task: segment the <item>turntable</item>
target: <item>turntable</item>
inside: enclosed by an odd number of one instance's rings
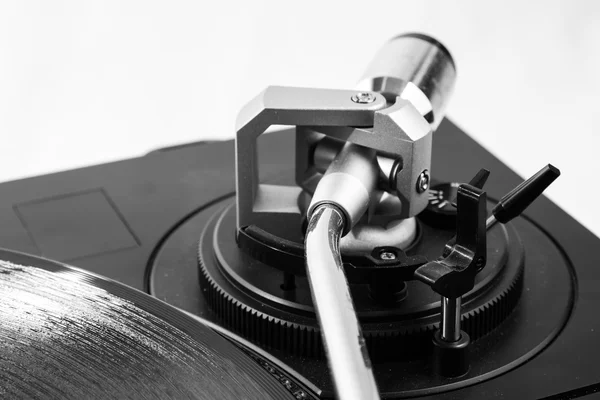
[[[196,143],[157,150],[144,157],[0,184],[0,245],[8,250],[0,252],[1,325],[0,394],[13,398],[167,398],[348,399],[407,398],[471,399],[494,398],[549,399],[590,398],[600,391],[600,317],[598,239],[541,194],[561,173],[549,163],[524,181],[443,116],[455,81],[456,67],[448,50],[432,37],[405,33],[385,43],[356,88],[349,90],[268,87],[238,113],[235,141]],[[266,134],[269,126],[289,126]]]

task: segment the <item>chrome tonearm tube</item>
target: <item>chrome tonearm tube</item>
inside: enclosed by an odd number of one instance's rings
[[[430,179],[432,134],[441,121],[456,75],[454,63],[445,47],[430,37],[419,34],[405,34],[392,39],[379,51],[355,90],[339,90],[269,87],[245,107],[238,116],[236,141],[237,221],[238,229],[257,223],[263,214],[276,213],[305,215],[308,222],[305,238],[306,270],[337,395],[341,399],[375,399],[379,397],[368,354],[353,304],[341,259],[342,253],[367,252],[385,242],[400,248],[408,247],[415,236],[416,225],[413,218],[427,206]],[[267,185],[259,183],[256,140],[269,125],[296,125],[296,186]],[[378,222],[381,216],[387,217],[385,226]]]
[[[346,142],[336,155],[317,185],[308,210],[308,226],[305,242],[307,271],[327,353],[339,399],[379,399],[371,365],[342,266],[339,239],[354,227],[381,194],[377,190],[380,173],[376,150]],[[404,35],[392,40],[378,53],[358,86],[369,91],[357,94],[352,101],[367,103],[374,100],[371,91],[382,93],[391,109],[400,99],[409,100],[402,107],[415,107],[420,115],[413,112],[407,119],[405,127],[429,124],[431,128],[404,132],[410,137],[419,138],[423,142],[408,160],[400,159],[394,171],[384,175],[391,187],[405,195],[402,207],[414,200],[419,205],[406,207],[411,211],[404,217],[411,217],[422,210],[421,202],[428,189],[431,151],[431,134],[441,121],[448,97],[454,84],[455,72],[453,61],[445,48],[435,40],[421,35]],[[401,176],[404,170],[410,171],[413,175]],[[412,161],[413,166],[403,164]]]

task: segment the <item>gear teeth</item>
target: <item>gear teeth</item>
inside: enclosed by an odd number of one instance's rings
[[[491,332],[512,313],[519,301],[523,286],[524,278],[524,263],[519,268],[516,276],[507,288],[502,291],[493,299],[486,304],[476,309],[464,314],[461,319],[461,325],[463,330],[468,333],[472,340],[476,340],[486,335]]]
[[[244,304],[223,290],[214,280],[204,266],[199,252],[198,261],[200,271],[199,278],[205,297],[210,308],[227,328],[262,346],[282,351],[299,357],[324,358],[324,349],[320,333],[315,318],[315,326],[302,325],[271,316]],[[420,349],[428,345],[432,332],[439,327],[439,322],[384,331],[362,328],[371,358],[375,360],[386,360],[418,354]],[[510,315],[518,303],[523,286],[524,274],[524,264],[521,264],[517,273],[510,285],[493,299],[485,304],[464,314],[461,319],[461,327],[474,341],[488,334]]]
[[[201,273],[200,280],[204,289],[204,293],[210,308],[228,328],[254,342],[294,355],[320,358],[324,356],[320,333],[316,328],[290,322],[268,315],[243,304],[226,293],[209,275],[200,261]]]

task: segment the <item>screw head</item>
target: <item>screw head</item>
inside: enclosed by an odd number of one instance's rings
[[[379,256],[380,256],[380,259],[385,260],[394,260],[396,259],[396,255],[392,252],[386,251],[382,251]]]
[[[429,187],[430,183],[430,180],[429,171],[426,169],[421,172],[421,173],[418,178],[416,188],[418,193],[422,193],[426,191]]]
[[[482,269],[485,265],[485,258],[483,257],[479,257],[476,261],[476,266],[478,270],[478,271]]]
[[[351,97],[352,101],[359,104],[366,104],[374,102],[376,98],[375,95],[369,92],[359,92]]]

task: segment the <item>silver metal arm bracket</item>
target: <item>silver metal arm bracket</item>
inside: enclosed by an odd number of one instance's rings
[[[428,122],[423,118],[411,102],[397,97],[395,103],[386,108],[375,112],[373,126],[368,128],[323,126],[299,127],[296,131],[296,183],[309,193],[313,193],[322,175],[314,163],[312,153],[317,143],[326,136],[370,148],[376,150],[380,160],[387,160],[388,167],[381,164],[382,185],[379,189],[387,191],[397,197],[400,203],[395,217],[401,219],[415,216],[428,205],[428,188],[419,188],[419,178],[424,171],[429,175],[431,165],[432,129]]]
[[[236,179],[237,201],[237,227],[241,228],[256,223],[259,213],[300,213],[298,197],[303,189],[310,192],[312,187],[321,176],[310,160],[310,148],[316,139],[325,135],[367,147],[397,160],[398,166],[390,180],[393,184],[393,190],[403,203],[398,218],[412,217],[426,207],[428,191],[417,190],[417,181],[422,171],[430,169],[432,128],[411,103],[398,97],[395,103],[390,105],[380,93],[372,93],[374,100],[366,104],[353,101],[356,91],[350,90],[315,89],[272,86],[266,89],[244,107],[238,116],[236,123]],[[296,180],[299,186],[283,186],[260,184],[258,176],[257,138],[272,125],[288,125],[297,127],[296,152]]]
[[[373,127],[375,111],[386,108],[386,100],[381,94],[373,93],[375,100],[365,105],[352,101],[352,97],[357,91],[342,90],[298,88],[273,86],[266,89],[244,107],[238,116],[236,123],[236,180],[237,202],[237,223],[238,229],[256,222],[258,213],[268,212],[289,213],[299,213],[298,196],[302,189],[298,187],[280,186],[260,184],[258,174],[257,138],[272,125],[358,127]]]

